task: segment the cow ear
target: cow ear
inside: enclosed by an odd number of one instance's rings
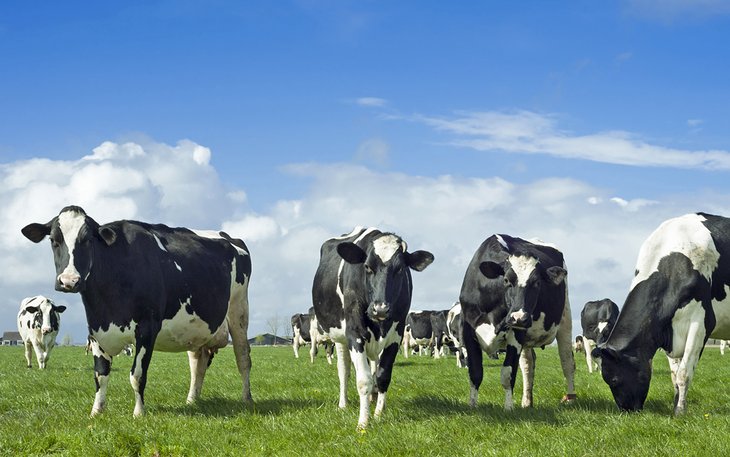
[[[66,309],[66,306],[60,305],[62,306],[55,306],[54,304],[53,309],[53,310],[59,313],[63,313]]]
[[[39,243],[45,237],[50,234],[51,227],[51,223],[44,224],[36,223],[32,223],[21,229],[22,234],[31,241],[35,243]]]
[[[365,261],[367,256],[365,252],[360,247],[355,244],[351,242],[342,242],[337,247],[337,251],[340,256],[347,262],[351,264],[360,264]]]
[[[100,236],[109,247],[116,241],[117,237],[116,232],[111,228],[107,226],[101,226],[98,230]]]
[[[25,308],[25,312],[26,311],[29,313],[35,313],[39,311],[39,307],[37,306],[29,306]]]
[[[563,282],[567,274],[567,270],[561,267],[557,266],[553,266],[546,270],[546,275],[547,279],[553,283],[554,285],[558,285]]]
[[[434,255],[427,251],[419,250],[412,253],[405,253],[405,257],[407,265],[414,270],[419,272],[422,271],[431,264],[434,260]]]
[[[505,274],[504,270],[500,264],[490,261],[482,262],[479,266],[480,270],[484,276],[490,279],[495,279]]]

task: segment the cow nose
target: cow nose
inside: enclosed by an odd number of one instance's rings
[[[80,275],[63,273],[58,276],[58,284],[62,290],[72,290],[77,284],[80,279]]]
[[[41,330],[42,334],[46,334],[51,333],[52,329],[49,327],[43,327]]]
[[[524,329],[529,327],[532,323],[532,319],[530,315],[521,309],[520,311],[515,312],[511,313],[506,324],[510,327],[516,328],[520,328]]]
[[[390,307],[387,303],[381,302],[371,304],[371,312],[373,319],[378,320],[384,320],[387,316],[389,312]]]

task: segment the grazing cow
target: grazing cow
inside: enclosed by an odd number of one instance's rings
[[[382,414],[394,363],[403,335],[412,295],[412,282],[410,270],[422,271],[433,262],[433,255],[425,251],[408,252],[406,243],[398,235],[382,232],[374,228],[364,229],[359,227],[349,234],[324,241],[320,251],[320,262],[314,278],[312,291],[315,314],[324,331],[335,341],[337,354],[340,391],[339,408],[345,408],[347,403],[347,385],[351,361],[355,367],[356,380],[360,403],[358,428],[365,428],[368,422],[370,397],[377,392],[377,401],[374,413],[376,418]]]
[[[449,335],[455,347],[457,363],[457,367],[462,368],[466,367],[466,350],[462,343],[463,339],[463,323],[462,308],[460,302],[456,302],[450,309],[447,316],[447,324]]]
[[[310,359],[313,364],[317,355],[319,346],[323,345],[325,349],[325,353],[328,364],[332,365],[332,360],[334,352],[334,343],[330,337],[324,332],[315,315],[313,307],[310,307],[309,313],[310,319],[310,334],[312,342],[310,352]]]
[[[419,356],[432,349],[433,345],[433,333],[431,323],[431,317],[432,311],[414,311],[408,313],[403,339],[403,344],[404,356],[408,359],[411,348],[417,348]]]
[[[291,318],[291,323],[293,334],[293,349],[295,358],[299,358],[299,347],[311,342],[310,327],[310,318],[309,314],[296,313]]]
[[[31,347],[35,352],[39,368],[44,370],[58,333],[60,324],[60,313],[65,312],[66,306],[56,306],[53,301],[43,296],[27,297],[22,300],[17,320],[18,330],[25,347],[25,356],[28,368],[32,368],[31,357]]]
[[[534,378],[535,354],[534,348],[548,345],[557,338],[560,359],[567,386],[567,394],[562,400],[567,401],[575,399],[573,380],[575,368],[571,343],[572,324],[567,292],[566,272],[562,253],[554,247],[505,235],[492,235],[483,242],[476,252],[466,272],[460,295],[463,319],[463,344],[466,348],[471,389],[470,404],[476,406],[479,388],[483,378],[482,351],[494,356],[501,349],[507,349],[501,373],[501,383],[505,392],[505,410],[513,409],[512,395],[519,361],[523,377],[522,407],[532,407],[532,390]]]
[[[600,369],[601,361],[600,357],[594,358],[591,354],[597,345],[605,342],[614,326],[619,313],[619,307],[611,300],[606,298],[602,300],[587,302],[581,312],[581,318],[583,346],[589,373],[593,373],[595,367]]]
[[[730,339],[730,301],[727,296],[730,283],[730,219],[703,213],[696,213],[670,219],[662,223],[647,239],[640,248],[634,276],[630,290],[613,329],[606,342],[595,350],[602,358],[602,377],[611,389],[615,402],[621,410],[634,411],[642,409],[648,393],[652,373],[651,362],[657,350],[661,348],[667,353],[674,391],[674,415],[685,413],[687,406],[687,392],[699,359],[708,338]]]
[[[433,336],[433,354],[436,359],[446,355],[445,351],[448,346],[453,344],[448,333],[447,322],[447,310],[442,310],[440,311],[433,311],[431,314],[431,324]]]
[[[127,344],[134,343],[136,349],[131,368],[130,381],[135,394],[134,416],[144,415],[144,390],[153,349],[169,352],[188,351],[191,379],[187,400],[189,404],[199,398],[205,373],[211,358],[217,349],[227,345],[229,333],[232,339],[238,369],[243,381],[243,400],[251,401],[249,376],[251,363],[249,345],[247,340],[248,304],[247,292],[251,271],[251,262],[248,250],[243,241],[232,238],[223,232],[202,232],[126,220],[100,225],[78,206],[68,206],[47,224],[33,223],[23,228],[22,233],[36,244],[46,237],[50,238],[56,268],[55,289],[63,292],[80,293],[85,309],[95,366],[96,395],[91,414],[96,415],[105,409],[107,388],[113,357],[121,352]]]

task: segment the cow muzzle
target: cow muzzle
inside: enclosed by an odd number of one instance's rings
[[[52,332],[52,328],[50,327],[42,327],[41,331],[43,335],[44,335],[48,334]]]
[[[80,278],[80,275],[74,274],[63,273],[58,276],[55,289],[59,291],[66,292],[74,292],[78,291]]]
[[[384,321],[388,317],[390,310],[390,305],[383,302],[377,303],[371,303],[368,309],[368,314],[370,318],[376,321]]]
[[[524,330],[530,327],[532,323],[532,319],[529,313],[522,310],[520,310],[510,314],[508,318],[506,323],[508,327],[516,329],[520,329]]]

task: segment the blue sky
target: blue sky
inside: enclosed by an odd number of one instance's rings
[[[101,222],[125,218],[234,231],[253,245],[252,332],[266,331],[266,321],[274,313],[284,316],[306,309],[319,245],[325,237],[349,231],[353,225],[382,225],[403,235],[415,249],[432,249],[437,260],[416,284],[414,308],[447,308],[457,296],[466,264],[481,240],[495,232],[553,240],[567,253],[575,318],[586,300],[608,296],[622,304],[640,243],[663,219],[698,210],[730,215],[729,84],[730,5],[716,0],[634,0],[595,2],[397,2],[311,1],[284,2],[174,1],[106,3],[13,1],[0,3],[0,194],[7,203],[0,211],[0,255],[5,269],[24,273],[1,279],[0,325],[11,328],[21,298],[45,292],[69,303],[68,329],[79,342],[85,333],[79,298],[47,291],[52,273],[50,249],[20,239],[17,229],[29,222],[46,222],[66,204],[79,203]]]

